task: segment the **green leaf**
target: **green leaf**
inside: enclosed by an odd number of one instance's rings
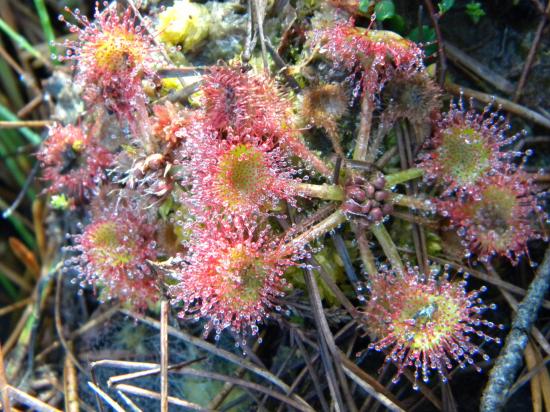
[[[392,18],[395,14],[395,6],[392,0],[383,0],[376,4],[375,9],[376,19],[379,21],[383,21],[387,19]]]
[[[439,13],[442,14],[443,14],[449,11],[454,5],[455,1],[453,0],[442,0],[438,3]]]
[[[56,195],[58,194],[51,196],[50,203],[51,207],[58,210],[65,210],[69,208],[70,204],[69,198],[64,194]]]
[[[417,43],[427,43],[434,42],[436,38],[436,34],[434,29],[426,25],[421,26],[423,27],[416,27],[408,34],[407,38]],[[427,58],[429,56],[437,51],[437,47],[434,43],[424,48],[425,54]]]
[[[397,14],[387,20],[384,24],[384,28],[388,28],[388,29],[397,33],[403,36],[405,35],[406,25],[406,23],[404,19],[401,15]]]
[[[368,13],[369,6],[370,4],[370,0],[360,0],[358,10],[363,13]]]
[[[480,21],[481,17],[485,16],[486,14],[482,7],[481,3],[472,1],[466,5],[466,14],[470,17],[472,21],[476,24]]]

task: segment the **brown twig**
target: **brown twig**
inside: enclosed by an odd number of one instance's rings
[[[54,320],[55,326],[59,340],[65,351],[67,356],[70,358],[73,363],[85,376],[89,376],[89,372],[84,368],[73,353],[68,342],[65,340],[63,329],[61,317],[61,303],[62,277],[63,279],[62,271],[58,268],[57,275],[55,301]]]
[[[158,392],[147,390],[136,386],[124,384],[116,385],[116,389],[123,392],[156,400],[160,400],[161,396]],[[197,404],[174,397],[168,397],[168,402],[173,405],[180,406],[186,410],[205,411],[209,411],[208,409],[204,408]]]
[[[547,355],[550,355],[550,344],[546,340],[543,334],[534,325],[530,332],[532,336],[539,344],[545,351]],[[518,301],[506,291],[500,290],[505,299],[514,312],[517,313],[519,305]],[[496,279],[500,279],[500,277],[494,269],[491,264],[486,264],[486,267],[489,273]]]
[[[125,412],[123,408],[113,399],[105,392],[100,388],[92,382],[88,382],[88,384],[93,391],[100,397],[110,406],[112,407],[115,412]]]
[[[263,28],[266,10],[266,4],[265,0],[252,0],[254,8],[256,20],[256,24],[260,41],[262,59],[265,73],[269,72],[269,67],[267,57],[266,39],[264,33],[264,28]]]
[[[304,360],[307,369],[311,377],[319,401],[320,401],[322,409],[327,412],[330,410],[322,391],[320,382],[312,362],[307,353],[299,334],[292,334],[297,345],[300,353]]]
[[[344,371],[348,377],[354,381],[364,390],[379,401],[383,405],[391,411],[398,412],[404,412],[405,409],[400,405],[398,400],[393,397],[380,383],[371,377],[347,358],[341,351],[339,357],[342,363]]]
[[[74,365],[71,360],[70,356],[66,356],[65,359],[63,371],[63,375],[65,406],[65,410],[68,412],[79,412],[78,380],[77,376],[77,372]],[[72,351],[72,344],[68,347]]]
[[[481,102],[488,104],[493,102],[500,106],[503,110],[521,117],[527,120],[549,129],[550,129],[550,119],[538,113],[523,106],[506,99],[484,93],[457,85],[451,82],[447,82],[444,87],[450,92],[456,95],[463,95],[467,97],[471,97]]]
[[[12,386],[8,386],[9,392],[11,398],[38,412],[62,412],[62,411],[30,395],[19,389]]]
[[[533,41],[527,57],[523,67],[522,73],[518,82],[516,90],[513,99],[514,102],[518,102],[520,99],[523,92],[524,87],[526,83],[528,75],[533,63],[542,38],[542,35],[548,20],[548,14],[550,11],[550,1],[541,17],[541,18],[535,33],[535,37]]]
[[[356,141],[353,156],[353,160],[357,160],[361,161],[365,160],[368,150],[371,127],[374,108],[373,96],[365,90],[363,90],[361,104],[360,123]]]
[[[30,297],[23,299],[10,305],[0,308],[0,316],[3,316],[19,309],[26,306],[34,300]]]
[[[500,91],[509,95],[513,93],[514,87],[512,83],[502,76],[496,73],[455,46],[447,42],[445,45],[445,49],[448,57],[453,63],[480,78],[485,82],[491,85]]]
[[[79,328],[77,330],[73,331],[68,334],[68,339],[73,340],[78,337],[91,330],[95,327],[101,325],[111,317],[119,310],[119,306],[115,304],[115,306],[109,309],[100,315],[95,318],[91,319]],[[61,345],[60,341],[56,341],[46,348],[40,353],[36,356],[35,361],[40,362],[44,360],[46,356]]]
[[[522,363],[522,356],[528,341],[528,334],[536,318],[541,303],[550,283],[550,249],[548,249],[543,262],[539,268],[535,278],[531,283],[527,295],[520,304],[504,346],[489,376],[489,381],[483,393],[480,410],[485,412],[502,410],[509,396],[509,391],[518,370]]]
[[[161,399],[160,408],[161,412],[168,412],[168,337],[167,333],[169,310],[169,304],[167,300],[163,299],[161,302],[161,326],[160,330],[161,350],[160,375]]]
[[[1,342],[0,344],[0,386],[1,398],[3,406],[3,410],[6,412],[11,412],[11,404],[8,391],[8,384],[4,366],[4,355],[2,349]]]
[[[0,129],[4,129],[21,128],[25,127],[34,128],[39,128],[46,127],[54,123],[54,120],[28,120],[26,121],[0,121]]]
[[[219,348],[203,339],[195,337],[182,330],[178,330],[168,325],[168,334],[213,354],[245,368],[269,381],[286,393],[290,392],[290,387],[285,383],[270,372],[264,368],[259,367],[251,362],[223,349]],[[130,311],[122,309],[121,312],[133,318],[156,328],[160,330],[160,322],[155,319],[145,316],[140,315]],[[292,395],[293,398],[307,407],[312,408],[302,398],[297,395]]]
[[[33,98],[20,109],[16,112],[16,114],[17,118],[22,119],[29,115],[30,114],[42,104],[44,100],[44,96],[41,92]]]
[[[445,46],[442,35],[438,20],[438,16],[435,11],[431,0],[424,0],[424,3],[427,9],[435,31],[438,45],[438,55],[439,59],[438,76],[438,82],[441,87],[445,82],[445,78],[447,69],[447,65],[445,51]]]
[[[550,363],[550,355],[547,356],[534,368],[517,380],[511,388],[509,392],[509,396],[511,396],[532,378],[542,370],[546,368],[548,363]]]

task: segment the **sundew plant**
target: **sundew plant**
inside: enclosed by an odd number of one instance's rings
[[[71,372],[91,383],[81,390],[82,401],[122,410],[168,410],[168,405],[196,410],[374,410],[380,405],[391,410],[465,409],[463,390],[452,382],[474,379],[478,399],[492,367],[495,382],[502,374],[515,375],[506,356],[525,357],[530,371],[547,355],[546,330],[534,328],[530,344],[527,339],[547,287],[548,262],[539,265],[546,242],[545,179],[529,162],[538,154],[525,149],[528,134],[511,120],[507,103],[449,88],[442,39],[408,35],[392,1],[200,2],[177,0],[170,2],[113,1],[93,4],[89,10],[65,6],[56,24],[69,35],[50,44],[56,64],[48,66],[52,115],[36,153],[44,225],[51,245],[43,276],[55,276],[55,326]],[[96,312],[119,317],[108,322],[160,328],[159,346],[144,350],[148,343],[130,338],[140,328],[125,329],[118,341],[110,335],[108,323],[100,326],[108,338],[97,356],[86,348],[87,359],[76,344],[90,339],[88,330],[76,333]],[[455,2],[426,2],[436,27]],[[549,374],[534,374],[532,396],[540,400]],[[10,365],[9,379],[37,392],[35,385]],[[110,340],[144,349],[133,354],[108,346]],[[490,411],[492,385],[490,379],[481,408]],[[129,370],[142,372],[145,380],[121,375]],[[65,389],[65,406],[79,397]],[[60,348],[53,348],[40,359],[54,359]],[[69,300],[82,305],[70,315]],[[535,276],[531,289],[519,287]],[[26,399],[2,400],[15,406]],[[189,390],[202,379],[203,390]]]

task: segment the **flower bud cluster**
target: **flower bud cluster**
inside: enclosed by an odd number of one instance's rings
[[[349,178],[345,187],[345,191],[346,199],[342,206],[342,210],[349,216],[357,221],[360,226],[369,226],[381,222],[385,216],[389,215],[393,210],[393,206],[390,200],[390,192],[385,189],[386,180],[383,176],[376,177],[370,182],[359,176],[354,176]]]

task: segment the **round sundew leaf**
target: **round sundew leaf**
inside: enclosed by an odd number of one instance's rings
[[[231,207],[237,207],[240,202],[255,201],[261,197],[265,188],[264,185],[269,174],[265,162],[263,153],[250,145],[240,144],[228,151],[221,160],[219,166],[219,189],[224,201],[228,203]]]
[[[490,162],[492,149],[486,145],[483,135],[476,131],[470,128],[460,128],[456,127],[444,132],[442,140],[442,144],[438,150],[439,158],[443,170],[447,177],[461,185],[469,185],[473,184],[489,170],[491,166]]]

